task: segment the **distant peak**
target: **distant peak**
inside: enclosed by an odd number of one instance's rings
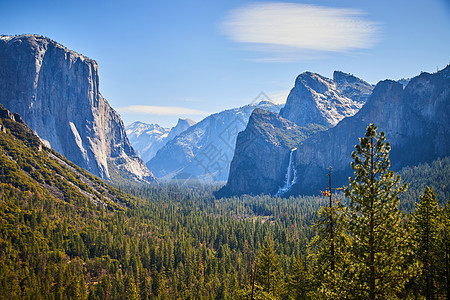
[[[189,124],[187,125],[191,126],[195,124],[197,123],[193,120],[186,118],[179,118],[177,123],[176,127],[183,124]]]
[[[274,103],[268,100],[262,100],[256,104],[259,106],[267,106],[267,105],[271,106],[275,105]]]

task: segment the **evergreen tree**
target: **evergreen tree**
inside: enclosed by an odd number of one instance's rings
[[[438,287],[438,292],[443,298],[450,299],[450,202],[447,202],[445,207],[440,210],[439,218],[438,237],[438,251],[437,255],[439,259],[437,263]]]
[[[135,281],[134,276],[131,274],[126,276],[125,284],[126,286],[126,298],[124,299],[131,300],[136,300],[140,299],[139,295]]]
[[[255,275],[256,282],[262,289],[266,293],[270,295],[277,296],[282,288],[282,272],[279,260],[279,256],[276,254],[273,240],[270,236],[266,241],[265,245],[262,249],[258,257],[258,262],[256,268],[256,277]]]
[[[401,178],[389,170],[390,164],[389,156],[390,146],[385,140],[384,132],[377,134],[377,127],[370,123],[364,137],[359,139],[360,143],[355,146],[356,150],[351,154],[354,161],[351,165],[355,176],[349,178],[349,186],[345,191],[346,196],[350,198],[348,230],[352,240],[351,251],[351,263],[350,274],[353,279],[348,285],[354,297],[361,299],[379,299],[396,298],[396,294],[402,291],[405,284],[412,275],[413,267],[407,263],[410,252],[409,244],[410,234],[408,229],[402,223],[403,216],[398,207],[399,201],[398,195],[407,189],[406,184],[401,185]]]
[[[349,264],[349,253],[350,239],[345,233],[347,222],[347,209],[338,202],[334,206],[321,207],[318,214],[318,219],[315,224],[318,232],[309,245],[309,249],[312,253],[308,257],[312,265],[313,284],[314,290],[312,293],[314,298],[339,299],[345,298],[348,294],[348,273],[347,268]],[[333,232],[329,229],[333,224]]]
[[[291,273],[288,278],[287,287],[287,291],[289,299],[293,299],[298,300],[308,299],[307,296],[309,286],[308,277],[304,267],[303,261],[299,257],[293,262]]]
[[[422,291],[422,295],[426,297],[426,299],[434,299],[436,283],[437,252],[438,247],[437,242],[439,222],[439,207],[433,190],[426,186],[424,194],[420,198],[420,202],[416,204],[416,210],[412,217],[412,222],[415,230],[414,239],[416,243],[416,257],[420,262],[422,266],[422,273],[418,279]]]

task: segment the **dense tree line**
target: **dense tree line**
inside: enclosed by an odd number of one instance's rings
[[[9,132],[0,132],[1,159],[0,208],[0,299],[34,298],[39,299],[310,299],[382,299],[409,298],[444,299],[448,297],[450,248],[449,241],[450,211],[445,187],[435,194],[432,188],[412,184],[414,193],[402,198],[406,188],[389,169],[389,146],[372,125],[355,150],[353,166],[355,173],[344,193],[337,194],[330,189],[321,197],[274,198],[269,196],[246,196],[216,200],[212,194],[218,186],[196,185],[164,185],[158,186],[128,185],[115,188],[104,186],[102,192],[85,186],[81,179],[48,159],[48,154],[27,142],[28,136],[12,138]],[[418,181],[413,172],[445,172],[448,168],[448,158],[404,172],[411,181]],[[119,201],[105,206],[96,204],[80,190],[88,191],[100,200],[113,193]],[[44,187],[62,190],[65,197],[55,197]],[[438,179],[431,186],[435,188],[442,180]],[[45,172],[55,173],[47,178]],[[399,201],[404,204],[401,211]]]

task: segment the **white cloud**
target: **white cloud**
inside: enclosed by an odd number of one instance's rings
[[[181,107],[163,106],[158,106],[136,105],[132,105],[134,106],[121,107],[117,109],[120,113],[133,113],[137,114],[158,115],[172,116],[189,115],[208,115],[209,113],[204,111],[193,109]]]
[[[274,53],[285,54],[296,52],[300,52],[302,56],[310,56],[314,51],[332,52],[344,52],[355,49],[371,48],[377,41],[379,33],[379,24],[362,18],[365,12],[354,9],[335,8],[291,3],[269,3],[254,4],[237,9],[231,12],[222,24],[223,32],[236,42],[245,43],[256,46],[256,50],[261,50]]]

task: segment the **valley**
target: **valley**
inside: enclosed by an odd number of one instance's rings
[[[277,104],[266,99],[209,115],[198,122],[179,116],[177,124],[171,128],[139,121],[125,126],[120,116],[99,92],[98,63],[50,39],[39,35],[0,36],[0,299],[408,299],[421,299],[432,294],[436,300],[449,296],[450,228],[450,146],[448,141],[450,106],[450,65],[433,73],[424,72],[407,80],[383,80],[373,85],[351,74],[336,70],[331,78],[307,71],[297,76],[285,104]]]

